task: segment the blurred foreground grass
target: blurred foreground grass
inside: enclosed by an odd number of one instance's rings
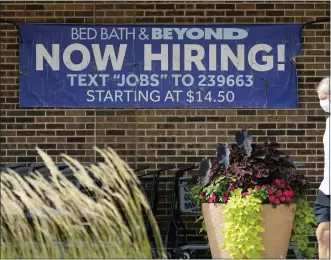
[[[12,170],[1,172],[1,245],[0,250],[2,258],[148,258],[152,258],[151,244],[146,229],[146,219],[152,228],[155,243],[156,253],[153,257],[164,258],[164,250],[159,230],[147,200],[140,188],[138,178],[125,162],[111,149],[96,149],[103,157],[105,162],[92,165],[85,167],[77,161],[66,155],[62,155],[62,159],[70,168],[82,186],[88,189],[93,196],[88,196],[82,192],[60,172],[50,157],[44,152],[37,148],[39,154],[50,171],[51,182],[47,181],[40,173],[36,172],[23,177]],[[89,172],[103,184],[101,189],[92,179]]]

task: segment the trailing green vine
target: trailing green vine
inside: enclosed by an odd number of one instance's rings
[[[298,249],[299,253],[304,257],[308,259],[316,259],[317,252],[315,246],[309,246],[309,235],[314,236],[317,224],[314,215],[313,210],[311,206],[308,202],[303,199],[298,199],[296,206],[296,210],[291,239],[292,242],[296,242]],[[200,222],[202,226],[201,227],[199,233],[206,232],[206,229],[204,220],[203,215],[196,219],[196,223]],[[205,238],[208,242],[208,238],[206,235]]]
[[[221,250],[228,250],[232,258],[262,258],[260,251],[264,250],[262,239],[259,235],[260,232],[264,232],[264,228],[258,224],[262,218],[260,214],[260,211],[262,207],[262,201],[251,193],[247,194],[244,198],[242,195],[242,189],[237,189],[232,192],[227,204],[224,204],[223,213],[225,220],[223,227],[222,234],[225,238],[225,243]]]
[[[307,201],[303,199],[299,199],[296,204],[296,210],[291,239],[292,242],[296,242],[299,251],[303,257],[310,259],[316,259],[316,251],[315,247],[309,247],[309,235],[314,235],[317,224],[314,215],[313,210],[311,206]]]
[[[204,233],[206,234],[207,230],[206,227],[203,215],[198,218],[197,219],[195,222],[196,223],[201,222],[201,227],[199,231],[199,233],[205,232]],[[208,241],[208,237],[209,236],[205,235],[204,237],[206,241]]]

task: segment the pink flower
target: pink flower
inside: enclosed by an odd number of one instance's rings
[[[274,201],[276,205],[279,205],[280,204],[280,200],[277,198],[276,197],[275,201]]]
[[[279,185],[281,182],[281,180],[280,179],[276,179],[275,182],[275,183]]]
[[[205,194],[202,190],[202,192],[200,192],[200,197],[203,199],[205,199]]]
[[[261,186],[257,186],[254,188],[259,189],[261,188]]]
[[[281,201],[285,201],[287,199],[283,196],[281,197],[280,198]]]
[[[226,203],[228,201],[228,197],[224,196],[223,198],[223,202]]]
[[[269,201],[274,201],[275,200],[275,196],[271,195],[270,197],[269,195]]]
[[[265,189],[265,191],[268,187],[268,185],[264,185],[263,184],[262,189]]]
[[[285,187],[285,183],[281,183],[280,186],[280,188],[284,189]]]
[[[213,203],[215,201],[216,197],[215,193],[214,195],[213,193],[210,199],[209,197],[209,203]]]
[[[242,195],[244,197],[249,193],[247,192],[243,192]]]
[[[295,196],[294,195],[292,190],[286,190],[282,193],[286,196],[290,196],[289,197]]]
[[[233,185],[230,185],[230,191],[234,191],[235,189]]]
[[[270,195],[274,194],[274,190],[272,189],[271,188],[268,192],[269,196]]]
[[[287,196],[286,195],[286,200],[287,202],[291,202],[291,198]]]
[[[282,190],[278,190],[277,194],[278,196],[282,196],[283,194]]]

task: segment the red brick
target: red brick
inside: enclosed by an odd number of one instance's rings
[[[312,3],[297,3],[296,2],[295,7],[296,10],[301,9],[305,10],[310,9],[314,9],[314,4]]]
[[[252,2],[253,3],[246,3],[240,4],[236,4],[236,9],[241,9],[245,10],[256,9],[256,4]]]
[[[54,4],[47,4],[49,3],[45,4],[45,6],[44,10],[63,10],[65,9],[65,5],[63,4],[58,3]]]

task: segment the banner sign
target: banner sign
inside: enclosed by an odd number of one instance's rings
[[[20,29],[19,59],[20,63],[20,107],[112,108],[297,108],[297,77],[296,68],[293,58],[301,52],[300,36],[301,24],[282,24],[174,25],[87,25],[21,24]]]

